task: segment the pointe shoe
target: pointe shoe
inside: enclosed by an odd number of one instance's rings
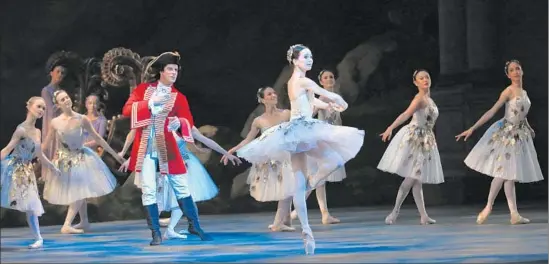
[[[159,219],[159,223],[161,227],[167,227],[169,225],[170,219],[171,218],[161,218],[163,219]]]
[[[84,230],[80,229],[72,228],[74,227],[64,225],[61,229],[61,233],[64,234],[80,234],[84,233]]]
[[[290,215],[291,220],[296,220],[298,218],[297,211],[295,210],[293,210]]]
[[[270,224],[268,228],[273,232],[292,232],[296,230],[295,228],[288,226],[287,226],[283,224],[278,225]]]
[[[491,212],[491,209],[484,208],[483,211],[481,211],[477,217],[476,223],[479,224],[479,225],[484,223],[487,219]]]
[[[35,249],[42,248],[43,246],[43,239],[41,238],[39,239],[37,239],[34,243],[29,245],[28,248],[31,249]]]
[[[167,240],[172,239],[187,239],[187,236],[182,234],[176,233],[173,229],[168,228],[165,232],[163,238],[163,239]]]
[[[436,222],[436,220],[432,219],[427,216],[425,217],[421,217],[420,224],[422,225],[426,225],[435,224]]]
[[[73,226],[72,227],[76,229],[81,229],[85,231],[88,231],[90,228],[90,223],[88,222],[81,222]]]
[[[391,213],[386,217],[385,222],[386,225],[393,225],[395,223],[398,216],[398,212],[393,212]]]
[[[526,224],[530,223],[530,220],[521,216],[517,213],[511,215],[510,223],[513,225],[522,224]]]
[[[305,254],[308,255],[314,255],[316,244],[313,236],[309,233],[304,232],[302,233],[304,244]]]
[[[322,217],[322,224],[326,225],[333,224],[337,224],[341,222],[339,219],[330,215],[327,215]]]

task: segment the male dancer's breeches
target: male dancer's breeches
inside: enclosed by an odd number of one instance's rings
[[[168,177],[169,186],[164,186],[164,188],[173,188],[175,195],[178,200],[184,198],[189,197],[190,193],[188,188],[187,177],[184,177],[184,174],[175,175],[157,176],[157,160],[152,158],[147,154],[144,159],[141,172],[136,175],[136,177],[140,177],[141,182],[142,198],[142,202],[144,206],[158,203],[157,202],[157,193],[159,192],[157,182],[157,177]]]

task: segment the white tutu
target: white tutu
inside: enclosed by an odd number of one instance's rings
[[[284,162],[288,160],[288,154],[295,153],[306,152],[313,149],[318,148],[321,143],[324,143],[332,154],[338,155],[344,163],[355,157],[361,148],[364,140],[364,131],[356,128],[344,126],[335,126],[319,120],[308,117],[302,116],[272,127],[255,140],[244,146],[237,151],[237,155],[254,164],[258,164],[275,161]],[[315,160],[319,163],[323,160]]]
[[[426,184],[439,184],[444,182],[444,177],[439,153],[436,142],[435,136],[432,130],[438,116],[438,109],[431,99],[428,106],[415,112],[411,122],[400,129],[391,141],[380,161],[377,168],[383,171],[399,175],[403,177],[409,177],[420,181]]]
[[[526,91],[522,90],[521,94],[506,102],[505,113],[505,117],[495,123],[490,127],[465,159],[465,164],[472,169],[489,176],[525,183],[540,181],[543,179],[535,148],[533,144],[532,136],[526,120],[531,104]]]
[[[30,160],[25,162],[13,155],[11,155],[1,162],[1,183],[0,181],[1,190],[0,205],[4,208],[17,210],[23,212],[31,212],[39,217],[45,212],[39,196],[33,164]]]
[[[115,189],[117,182],[110,170],[96,153],[96,152],[87,147],[83,147],[79,150],[71,151],[61,147],[57,149],[56,157],[52,161],[61,172],[60,176],[48,169],[44,177],[46,181],[44,189],[44,197],[50,204],[64,205],[68,205],[76,201],[88,198],[100,197],[109,194]]]
[[[492,124],[489,128],[467,156],[465,160],[465,164],[472,169],[488,176],[525,183],[534,182],[543,180],[542,174],[533,142],[530,131],[526,126],[525,122],[515,125],[502,119]]]
[[[332,111],[328,111],[324,109],[319,109],[318,112],[318,119],[326,122],[330,124],[342,126],[342,121],[340,112]],[[329,175],[325,180],[327,182],[338,182],[343,181],[346,177],[346,172],[345,167],[341,167],[343,168],[338,169]],[[313,171],[309,171],[309,173],[313,173]],[[311,170],[311,165],[310,168]]]
[[[256,200],[260,202],[275,201],[279,201],[287,198],[293,196],[295,189],[295,180],[291,165],[288,159],[286,162],[281,163],[276,161],[259,164],[253,164],[248,175],[247,182],[250,186],[250,195]]]
[[[181,154],[185,162],[187,169],[187,173],[180,176],[186,177],[189,190],[194,202],[206,201],[215,197],[218,193],[218,188],[211,178],[211,177],[198,158],[187,149],[185,140],[176,135],[176,139]],[[157,173],[157,203],[160,211],[170,211],[175,208],[179,208],[177,199],[168,179],[169,176],[162,176]],[[132,173],[126,182],[133,182],[136,187],[141,188],[141,180]]]

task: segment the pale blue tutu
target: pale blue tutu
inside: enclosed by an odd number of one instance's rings
[[[187,173],[182,176],[187,178],[188,188],[192,197],[195,202],[206,201],[215,197],[218,193],[218,188],[201,162],[192,152],[188,150],[186,142],[180,136],[175,136],[178,147],[186,165],[187,169]],[[175,193],[169,183],[168,176],[163,176],[157,175],[157,189],[162,191],[157,192],[157,203],[160,211],[170,211],[175,208],[179,207]],[[139,177],[135,177],[135,173],[132,173],[126,182],[129,183],[133,182],[135,186],[141,188],[141,183]]]

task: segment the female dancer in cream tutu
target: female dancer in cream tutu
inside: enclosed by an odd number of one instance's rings
[[[175,132],[172,132],[176,140],[180,152],[187,167],[187,173],[184,175],[187,177],[188,187],[194,202],[206,201],[215,197],[218,193],[218,188],[201,162],[187,147],[192,145],[200,151],[205,151],[191,143],[189,144]],[[167,228],[163,236],[166,239],[187,239],[188,230],[183,230],[178,233],[174,229],[183,215],[179,206],[173,189],[168,186],[169,182],[167,177],[163,177],[158,174],[157,179],[157,188],[163,190],[157,194],[157,202],[160,212],[164,211],[171,212],[171,217],[168,219]],[[228,159],[236,166],[242,162],[235,156],[230,154],[214,141],[202,135],[196,127],[193,127],[191,131],[193,138],[201,142],[205,145],[223,155],[228,155]],[[135,130],[133,130],[127,135],[123,150],[118,154],[122,158],[133,141],[135,136]],[[130,177],[126,182],[141,188],[141,182],[139,177],[135,177],[135,172]],[[118,170],[126,172],[130,159],[128,159]]]
[[[405,178],[398,191],[393,211],[385,219],[385,224],[393,224],[397,219],[401,205],[411,189],[417,207],[421,217],[420,224],[434,224],[435,220],[428,217],[425,207],[422,188],[422,184],[439,184],[444,182],[443,172],[433,129],[438,116],[438,108],[430,96],[431,79],[429,73],[424,69],[414,71],[413,82],[418,87],[418,92],[407,109],[391,124],[381,136],[383,142],[390,140],[393,130],[411,117],[413,117],[409,124],[401,128],[390,143],[379,163],[377,168],[383,171],[397,174]]]
[[[488,128],[488,129],[466,158],[465,163],[468,167],[483,174],[493,177],[486,206],[476,219],[478,224],[483,224],[491,212],[494,201],[503,185],[511,216],[510,220],[511,224],[529,224],[529,219],[523,217],[518,213],[515,190],[515,182],[526,183],[541,181],[543,178],[533,142],[534,132],[528,122],[526,117],[531,107],[531,103],[527,94],[523,88],[522,81],[523,72],[520,62],[516,60],[511,60],[505,64],[505,73],[511,81],[511,85],[504,90],[493,107],[489,110],[469,129],[456,136],[456,140],[463,138],[465,142],[474,131],[492,118],[503,105],[505,105],[505,116]]]
[[[295,179],[295,189],[293,200],[302,229],[302,233],[306,254],[314,254],[315,242],[312,231],[308,222],[306,202],[306,192],[315,188],[320,184],[334,171],[340,168],[349,160],[355,157],[362,146],[365,132],[352,127],[336,126],[312,118],[313,106],[318,106],[322,108],[331,107],[339,111],[347,109],[347,103],[338,95],[321,88],[316,83],[305,76],[306,72],[311,69],[313,63],[312,52],[303,45],[298,44],[290,47],[287,53],[287,60],[293,67],[293,73],[288,82],[288,94],[291,106],[290,121],[282,123],[274,127],[271,133],[261,135],[259,138],[242,147],[236,154],[252,163],[258,164],[275,161],[284,162],[290,156]],[[318,168],[314,174],[307,174],[307,158],[312,158]],[[327,104],[315,98],[314,93],[325,97],[331,101]]]
[[[38,217],[42,215],[44,211],[39,195],[32,162],[35,157],[38,157],[44,166],[58,173],[58,169],[46,158],[41,149],[41,131],[35,127],[36,120],[42,117],[45,112],[46,104],[43,98],[39,97],[31,97],[27,102],[27,116],[25,121],[18,125],[10,141],[6,147],[2,149],[0,153],[1,159],[1,171],[0,180],[1,190],[0,205],[4,208],[17,210],[26,213],[27,217],[27,222],[34,236],[35,242],[28,247],[34,249],[43,247],[43,240],[40,233]]]
[[[86,115],[90,121],[95,131],[103,138],[104,138],[106,132],[107,120],[104,115],[100,112],[98,108],[100,103],[98,95],[93,94],[86,97],[85,105],[87,111]],[[73,226],[73,228],[87,230],[90,226],[87,211],[88,205],[88,201],[84,200],[81,207],[79,208],[78,213],[80,216],[80,223]],[[85,131],[85,135],[86,137],[85,141],[84,146],[94,150],[97,154],[101,156],[103,152],[103,148],[97,143],[92,135]]]
[[[290,156],[288,153],[286,161],[270,161],[262,163],[253,164],[248,176],[247,182],[250,186],[250,195],[259,202],[278,201],[278,207],[273,224],[269,225],[269,229],[276,232],[281,231],[295,231],[295,228],[291,227],[291,222],[289,218],[293,194],[295,190],[295,181],[290,162]],[[277,125],[290,120],[290,111],[277,109],[278,99],[276,92],[270,87],[261,87],[257,93],[257,101],[265,106],[265,112],[253,120],[250,130],[245,139],[236,146],[230,149],[228,153],[232,154],[255,139],[258,134],[266,135],[275,131]],[[226,156],[224,156],[221,161],[226,162]]]
[[[330,215],[328,208],[326,192],[326,184],[321,184],[314,190],[316,194],[317,200],[322,216],[322,223],[326,225],[340,223],[340,220]],[[318,119],[334,125],[342,125],[342,122],[340,112],[334,111],[330,108],[322,109],[315,107],[314,112],[318,112]],[[335,77],[333,72],[329,70],[322,70],[319,75],[318,79],[323,88],[331,92],[335,92]],[[346,172],[344,166],[335,171],[326,178],[326,182],[339,182],[346,178]],[[297,213],[294,209],[291,214],[291,219],[297,219]],[[330,102],[326,97],[320,96],[319,99],[324,102]],[[308,198],[312,191],[306,193]]]
[[[72,110],[72,100],[64,90],[56,90],[53,97],[54,102],[62,112],[59,116],[52,119],[46,140],[42,144],[43,148],[49,144],[55,133],[59,143],[53,162],[61,172],[57,173],[50,170],[43,176],[45,181],[44,194],[44,199],[53,204],[69,206],[65,221],[60,233],[83,233],[84,229],[77,229],[71,226],[73,220],[79,210],[83,205],[85,199],[99,197],[111,193],[117,185],[115,178],[96,152],[85,146],[86,132],[93,136],[96,142],[105,150],[115,157],[119,163],[125,162],[107,143],[94,129],[89,119],[84,115],[78,114]],[[89,225],[84,227],[88,229]]]

